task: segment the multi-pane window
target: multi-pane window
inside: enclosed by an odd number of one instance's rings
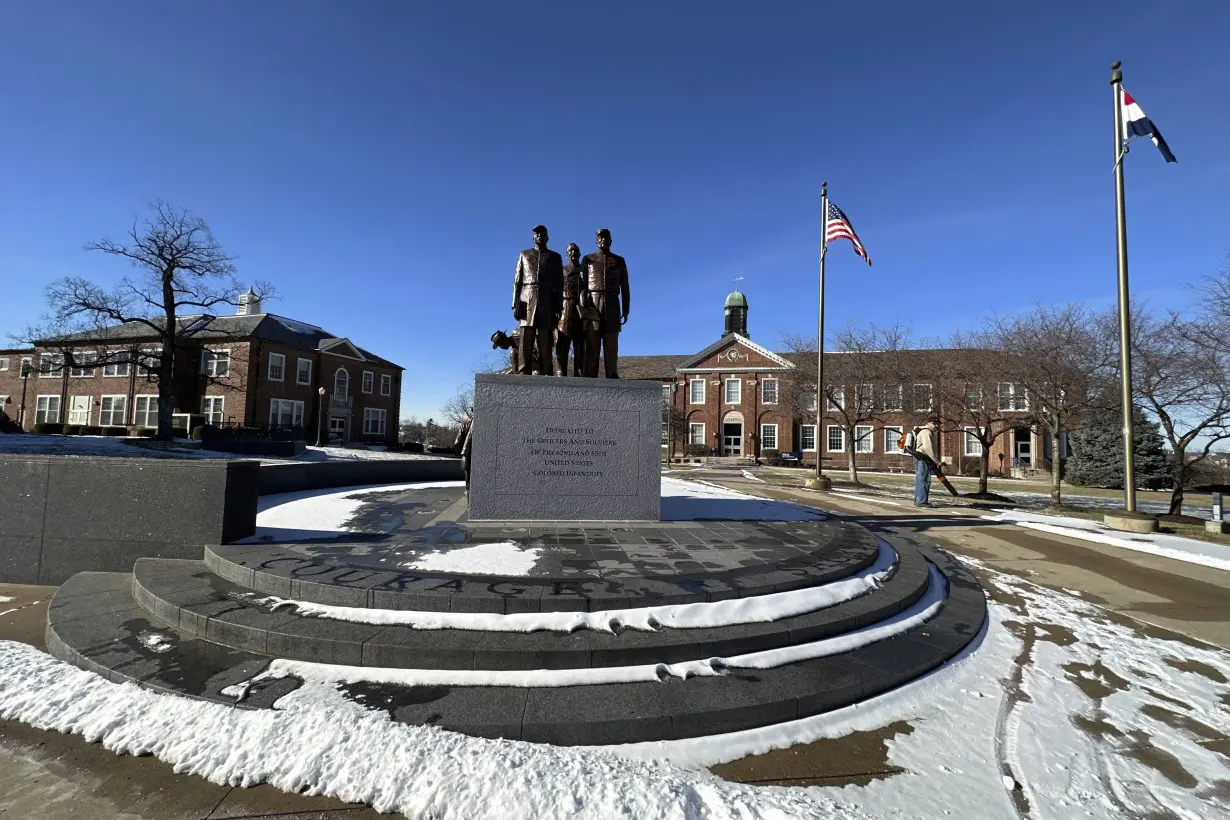
[[[377,408],[364,408],[364,434],[380,435],[385,433],[386,425],[386,410]]]
[[[762,449],[777,449],[778,445],[778,424],[762,424],[760,435]]]
[[[269,425],[283,428],[298,427],[302,425],[304,413],[304,402],[284,399],[272,399],[269,420]]]
[[[979,439],[981,432],[981,428],[969,427],[965,428],[963,437],[964,441],[963,451],[965,456],[970,457],[981,457],[982,453],[982,445]]]
[[[826,389],[826,410],[832,411],[837,410],[844,409],[845,405],[845,401],[844,386],[836,386],[831,388]]]
[[[869,425],[859,425],[854,428],[854,451],[857,453],[869,453],[873,452],[874,440],[873,431],[873,427]]]
[[[36,400],[36,415],[35,419],[36,423],[55,423],[59,422],[60,407],[60,396],[38,396]]]
[[[22,357],[20,361],[20,368],[19,373],[22,373],[24,375],[28,368],[32,369],[32,365],[33,361],[32,357]]]
[[[765,378],[762,382],[762,394],[761,401],[765,404],[778,404],[778,380],[775,378]]]
[[[285,366],[285,355],[276,353],[270,353],[267,374],[268,381],[281,382],[284,380]]]
[[[669,429],[670,415],[672,404],[672,384],[663,384],[661,388],[662,404],[661,439],[661,446],[666,447],[669,443]]]
[[[73,362],[70,368],[70,377],[94,377],[96,368],[97,355],[93,353],[75,353],[72,357]]]
[[[374,374],[370,371],[362,371],[362,393],[369,394],[373,392],[374,382]]]
[[[99,424],[104,427],[121,426],[126,425],[126,396],[120,395],[113,396],[103,396],[101,400],[99,418]]]
[[[1029,407],[1028,396],[1026,391],[1022,386],[1011,383],[998,383],[999,410],[1004,411],[1027,411]]]
[[[39,359],[39,368],[40,378],[57,378],[62,377],[65,359],[64,354],[60,354],[42,353]]]
[[[725,381],[725,403],[730,404],[737,404],[741,402],[741,380],[736,378],[730,378]]]
[[[156,428],[158,411],[157,396],[147,395],[135,396],[134,406],[133,424],[138,427],[147,428]]]
[[[884,429],[884,453],[889,454],[899,454],[903,452],[899,447],[900,437],[904,429],[899,426],[886,426]]]
[[[837,425],[830,425],[827,429],[827,450],[830,452],[842,452],[845,448],[845,432],[843,428]]]
[[[229,373],[230,352],[225,350],[212,351],[208,350],[202,350],[202,370],[206,376],[214,378],[226,377]]]
[[[387,374],[382,374],[380,378],[380,394],[383,396],[390,396],[392,391],[392,377]]]
[[[817,406],[817,399],[815,389],[806,390],[801,393],[801,403],[805,410],[815,413]]]
[[[800,425],[800,449],[804,451],[816,451],[816,426],[811,424]]]
[[[147,349],[140,351],[137,358],[138,376],[148,378],[155,376],[160,365],[161,351],[157,349]]]
[[[127,377],[130,373],[130,361],[126,358],[103,364],[103,377]]]
[[[861,415],[868,413],[873,409],[873,386],[869,384],[856,385],[855,392],[856,404],[857,412]]]
[[[976,412],[983,409],[983,395],[981,386],[967,386],[966,392],[965,403],[967,411]]]
[[[206,423],[216,425],[222,424],[224,417],[224,396],[205,396],[202,400],[202,412],[206,419]]]
[[[302,385],[311,385],[312,363],[311,359],[297,358],[297,374],[296,383]]]
[[[705,423],[689,423],[689,434],[688,443],[692,445],[702,445],[706,444],[705,435]]]
[[[334,386],[334,398],[344,400],[348,398],[349,373],[343,368],[339,368],[335,371]]]
[[[9,357],[0,357],[0,372],[9,370]]]
[[[901,384],[884,387],[883,402],[885,411],[895,412],[903,410],[903,388]]]
[[[705,392],[706,386],[703,378],[694,378],[689,381],[689,403],[694,404],[705,404]]]
[[[933,386],[929,383],[913,385],[913,410],[923,412],[929,412],[933,410]]]

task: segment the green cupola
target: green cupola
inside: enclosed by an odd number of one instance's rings
[[[749,337],[747,324],[748,302],[743,293],[737,289],[728,295],[725,302],[725,320],[723,336],[735,333],[745,337]]]

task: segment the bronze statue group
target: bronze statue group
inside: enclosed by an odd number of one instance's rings
[[[601,359],[606,378],[618,378],[618,342],[621,326],[627,321],[630,304],[629,278],[624,258],[611,252],[611,233],[604,228],[596,232],[597,251],[581,258],[579,246],[571,242],[567,248],[569,262],[565,266],[560,255],[547,247],[548,230],[540,224],[533,229],[534,246],[521,252],[517,262],[512,295],[512,312],[519,325],[510,335],[498,330],[491,338],[494,348],[510,349],[510,369],[514,374],[568,376],[571,357],[571,376],[598,377]]]

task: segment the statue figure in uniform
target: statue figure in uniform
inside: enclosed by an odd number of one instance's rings
[[[618,340],[622,324],[626,323],[630,307],[629,279],[625,259],[610,252],[612,242],[610,230],[601,229],[596,232],[598,251],[585,256],[582,263],[586,278],[586,289],[582,295],[582,313],[585,318],[585,376],[597,378],[600,353],[605,365],[605,378],[618,378]]]
[[[553,332],[561,309],[563,284],[562,259],[558,253],[547,248],[548,234],[546,227],[538,224],[533,230],[534,247],[521,252],[517,263],[512,298],[512,311],[521,328],[519,374],[550,375],[554,373],[552,362]]]
[[[501,372],[514,375],[520,373],[520,344],[523,330],[518,325],[510,335],[501,330],[494,332],[490,338],[493,349],[509,350],[509,368]]]
[[[558,376],[567,376],[570,351],[572,360],[572,376],[582,376],[585,365],[585,328],[581,313],[581,296],[584,289],[584,275],[580,260],[580,248],[574,243],[570,243],[566,250],[569,261],[563,268],[563,296],[562,307],[556,330],[555,352]]]

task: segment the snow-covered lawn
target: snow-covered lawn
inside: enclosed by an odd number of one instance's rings
[[[1005,603],[991,603],[989,625],[976,647],[922,680],[850,708],[774,727],[702,739],[595,749],[476,739],[434,728],[396,725],[383,709],[367,709],[346,699],[332,685],[311,683],[280,699],[275,710],[252,711],[151,693],[78,670],[24,645],[0,641],[0,717],[83,736],[120,753],[149,754],[216,782],[251,786],[265,781],[282,789],[360,801],[416,818],[645,818],[835,818],[859,820],[966,818],[1016,820],[1020,817],[1073,818],[1171,817],[1204,818],[1227,816],[1227,758],[1214,749],[1230,732],[1230,652],[1144,636],[1131,625],[1086,602],[1012,576],[984,573]],[[699,768],[799,743],[880,729],[903,720],[912,728],[887,740],[887,763],[906,770],[862,786],[791,788],[746,786],[722,781]]]
[[[988,520],[1012,523],[1026,528],[1156,555],[1222,570],[1230,571],[1230,547],[1214,543],[1167,534],[1131,534],[1111,529],[1096,521],[1086,519],[1046,515],[1014,510],[995,510],[996,515],[982,516]]]
[[[141,442],[149,443],[147,439],[121,437],[41,435],[29,434],[0,434],[0,454],[40,454],[137,458],[182,458],[241,459],[242,455],[199,449],[194,441],[178,440],[171,446],[142,446]],[[393,460],[436,458],[435,456],[388,450],[379,446],[329,447],[309,447],[295,459],[261,457],[261,462],[270,464],[326,461]]]

